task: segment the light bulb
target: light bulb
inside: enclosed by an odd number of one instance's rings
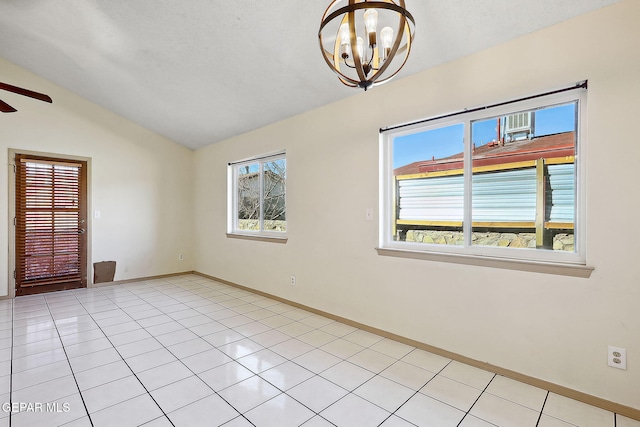
[[[341,57],[346,60],[350,55],[350,31],[348,23],[345,23],[340,26],[339,32],[339,36],[341,41],[340,50]]]
[[[393,29],[390,27],[385,27],[381,30],[380,34],[383,50],[383,60],[386,61],[389,55],[393,41]]]
[[[376,36],[376,29],[378,18],[378,12],[374,9],[367,9],[364,14],[364,18],[365,26],[368,37],[368,43],[371,48],[375,47],[377,43]]]
[[[366,9],[364,13],[364,19],[365,27],[368,33],[375,32],[376,30],[378,18],[378,14],[376,10],[374,9]]]
[[[364,40],[360,37],[358,37],[357,40],[357,50],[361,61],[365,60],[364,59]]]
[[[343,23],[340,27],[339,32],[341,41],[341,45],[348,44],[350,43],[350,34],[349,23]]]
[[[380,35],[381,40],[383,48],[391,48],[393,41],[393,29],[390,27],[385,27],[381,30]]]

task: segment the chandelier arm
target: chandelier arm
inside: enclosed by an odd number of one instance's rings
[[[401,67],[397,69],[397,70],[387,77],[383,79],[374,81],[374,82],[372,86],[378,86],[385,83],[390,80],[397,75],[402,68],[406,62],[408,58],[408,56],[405,58]],[[377,72],[376,75],[378,74]]]
[[[371,51],[371,58],[368,60],[367,65],[371,67],[371,69],[374,69],[371,65],[374,59],[375,55],[375,51],[373,48]]]
[[[347,61],[346,60],[345,58],[343,61],[345,66],[348,66],[346,67],[354,69],[356,68],[355,65],[349,65]]]
[[[335,61],[337,57],[334,51],[333,55],[330,51],[325,49],[324,44],[324,39],[320,30],[318,34],[320,48],[323,54],[323,58],[327,64],[336,74],[341,82],[346,86],[354,88],[358,86],[359,81],[355,80],[344,74],[340,70],[338,66],[339,62],[333,64],[332,59]]]
[[[387,82],[396,76],[404,66],[407,62],[407,59],[409,59],[409,53],[407,52],[405,56],[401,66],[389,76],[381,80],[376,81],[373,85],[374,86],[378,86],[382,84]],[[377,72],[376,75],[378,74]]]
[[[366,75],[363,68],[363,62],[357,47],[357,39],[355,25],[355,12],[356,8],[352,8],[348,13],[348,20],[350,35],[351,52],[353,57],[356,72],[360,81],[366,81],[367,79]],[[349,0],[349,6],[359,6],[355,2],[357,0]],[[363,55],[364,53],[364,47],[363,49]]]
[[[387,68],[388,68],[398,52],[398,49],[402,40],[402,38],[399,34],[390,50],[389,55],[390,60],[388,59],[384,62],[377,72],[372,77],[374,80],[376,76],[380,75],[385,72]],[[409,30],[407,20],[404,15],[400,15],[400,19],[398,27],[403,33],[407,31],[407,46],[409,50],[412,41],[413,35],[410,31],[408,33],[407,30]],[[407,50],[403,64],[397,70],[393,75],[397,74],[398,71],[403,68],[404,64],[408,58],[409,52]],[[388,79],[384,79],[385,82]]]
[[[412,40],[412,38],[408,40],[407,45],[402,49],[400,49],[401,53],[406,48],[407,51],[404,57],[404,59],[400,67],[396,69],[397,70],[387,77],[381,80],[374,82],[373,86],[377,86],[385,83],[397,75],[402,68],[403,68],[407,61],[409,56]],[[375,75],[377,76],[380,72],[377,72]]]
[[[322,39],[320,36],[320,43],[323,53],[323,57],[328,66],[336,73],[338,77],[346,86],[353,87],[358,87],[359,81],[355,80],[344,74],[334,67],[332,63],[329,58],[333,56],[323,48]],[[348,84],[348,82],[352,84]]]

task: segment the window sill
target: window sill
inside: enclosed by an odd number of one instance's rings
[[[237,233],[226,233],[227,238],[233,238],[238,239],[259,241],[275,243],[286,244],[289,238],[285,237],[268,236],[260,235],[243,234]]]
[[[376,248],[378,255],[452,263],[505,269],[568,276],[583,278],[589,278],[595,267],[578,264],[558,263],[539,261],[531,261],[500,258],[491,258],[482,256],[459,254],[449,254],[429,252],[384,248]]]

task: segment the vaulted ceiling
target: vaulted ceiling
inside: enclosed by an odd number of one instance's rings
[[[323,61],[318,44],[318,27],[329,0],[281,0],[277,1],[235,0],[1,0],[0,5],[0,56],[182,145],[196,149],[356,94],[361,91],[343,86]],[[618,0],[406,0],[407,9],[416,17],[416,36],[411,56],[397,79],[478,51],[613,3]],[[4,79],[0,68],[0,81],[15,84]]]

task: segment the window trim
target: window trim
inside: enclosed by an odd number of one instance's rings
[[[565,274],[573,276],[587,277],[594,268],[586,266],[586,194],[584,190],[586,179],[585,167],[586,163],[586,132],[587,92],[585,84],[570,89],[552,92],[538,96],[533,96],[510,102],[505,102],[484,108],[471,109],[466,112],[456,113],[419,121],[414,123],[381,129],[379,141],[380,150],[379,155],[380,180],[379,185],[379,239],[377,251],[379,255],[404,257],[531,271],[550,272],[554,274]],[[526,249],[501,248],[470,245],[471,233],[471,199],[472,163],[471,122],[484,120],[528,110],[569,103],[576,102],[577,118],[575,155],[576,173],[575,220],[576,252],[572,253]],[[463,228],[465,244],[460,246],[395,241],[392,237],[393,215],[396,201],[393,170],[393,138],[453,125],[464,124],[464,198],[465,204]]]
[[[258,163],[260,164],[260,172],[262,172],[262,164],[272,161],[284,159],[286,163],[286,153],[284,150],[276,152],[260,155],[228,163],[227,178],[228,185],[227,192],[227,237],[248,240],[253,240],[283,243],[287,242],[287,231],[271,231],[259,230],[255,231],[247,230],[240,230],[238,225],[239,221],[237,209],[238,205],[238,190],[237,186],[238,178],[238,171],[240,167],[247,165]],[[261,218],[262,216],[262,202],[263,196],[262,173],[259,173],[260,182]],[[260,227],[262,228],[264,219],[260,218]],[[285,182],[285,208],[287,195]]]

